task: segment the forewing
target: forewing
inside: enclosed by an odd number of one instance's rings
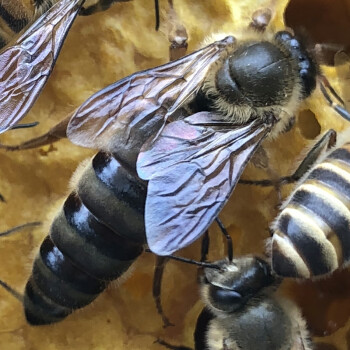
[[[51,72],[68,31],[74,20],[84,0],[61,0],[52,7],[27,29],[23,34],[8,45],[1,51],[0,56],[0,133],[5,131],[15,124],[25,116],[39,95]]]
[[[141,152],[137,163],[139,176],[149,179],[145,211],[146,234],[149,247],[156,255],[168,255],[188,245],[200,237],[213,221],[230,196],[244,168],[261,141],[271,129],[272,125],[268,125],[256,120],[244,126],[238,126],[232,129],[205,126],[202,122],[198,124],[196,120],[213,120],[213,115],[208,112],[201,112],[183,120],[166,125],[159,137],[150,149]]]
[[[219,59],[223,51],[234,44],[234,37],[228,37],[223,40],[211,44],[202,49],[180,59],[152,69],[135,73],[101,90],[92,96],[78,108],[71,120],[66,133],[72,142],[85,147],[111,149],[117,144],[119,148],[130,149],[139,149],[148,137],[158,131],[163,125],[165,120],[176,112],[193,97],[200,87],[212,63]]]

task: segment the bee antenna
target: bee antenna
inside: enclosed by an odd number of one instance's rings
[[[343,107],[344,103],[342,99],[339,96],[334,89],[330,84],[328,80],[325,76],[322,75],[319,77],[320,81],[320,88],[325,98],[331,107],[341,116],[345,119],[349,121],[350,121],[350,113]],[[335,98],[342,106],[334,102],[331,97],[331,96],[335,97]],[[327,91],[327,88],[330,92],[330,95]]]
[[[21,230],[29,227],[33,227],[40,226],[41,224],[41,222],[32,222],[28,223],[16,226],[6,231],[0,232],[0,237],[8,236],[9,235],[13,233],[17,232]]]
[[[37,120],[36,122],[28,123],[18,124],[11,127],[10,130],[12,130],[24,128],[29,128],[37,126],[39,123]]]
[[[160,19],[159,4],[159,0],[155,0],[155,21],[156,19],[155,30],[158,31],[159,29],[160,23]]]
[[[15,298],[23,304],[24,300],[24,296],[20,293],[11,287],[5,282],[1,280],[0,281],[0,286],[1,286]]]
[[[219,269],[220,271],[221,267],[219,265],[203,262],[198,261],[186,258],[173,255],[166,255],[168,256],[163,256],[165,257],[174,260],[190,264],[196,265],[202,267],[208,268]],[[145,249],[146,252],[149,253],[154,253],[149,249]]]
[[[228,258],[230,262],[233,260],[233,245],[231,236],[229,234],[226,229],[221,220],[217,217],[215,220],[219,227],[222,233],[225,237],[227,241],[227,252]]]

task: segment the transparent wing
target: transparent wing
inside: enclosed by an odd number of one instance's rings
[[[141,178],[149,180],[145,211],[146,234],[149,247],[156,255],[168,255],[188,245],[200,237],[213,221],[230,196],[247,163],[262,140],[271,129],[272,125],[268,125],[256,120],[246,125],[234,127],[206,126],[212,124],[216,116],[208,112],[200,112],[182,120],[167,124],[154,143],[150,142],[141,150],[137,163],[138,174]]]
[[[228,37],[223,40],[211,44],[202,49],[180,59],[158,67],[133,74],[103,89],[92,96],[77,109],[68,126],[67,135],[72,142],[82,146],[93,148],[113,149],[122,152],[126,149],[139,149],[146,140],[160,129],[167,118],[179,110],[184,103],[189,101],[199,89],[212,63],[216,61],[227,47],[234,44],[234,37]]]
[[[0,52],[0,133],[5,131],[15,124],[24,117],[32,106],[39,95],[51,72],[68,31],[74,20],[84,0],[61,0],[52,7],[27,29],[23,33],[23,34],[8,45]]]

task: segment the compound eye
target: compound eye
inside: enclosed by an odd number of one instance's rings
[[[229,290],[225,289],[215,286],[212,285],[210,289],[210,293],[211,301],[214,307],[220,310],[228,312],[232,312],[236,310],[242,305],[243,301],[242,295],[239,293],[233,290]]]

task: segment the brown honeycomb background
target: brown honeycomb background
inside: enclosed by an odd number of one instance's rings
[[[26,324],[20,303],[0,288],[0,348],[8,350],[113,349],[162,349],[154,341],[158,336],[172,343],[193,346],[193,332],[196,318],[202,307],[198,297],[196,281],[196,268],[172,262],[167,266],[163,283],[163,299],[165,311],[175,326],[164,329],[154,306],[151,294],[154,256],[145,254],[133,265],[133,272],[122,282],[115,283],[91,305],[75,313],[59,324],[34,328]],[[45,132],[93,93],[107,85],[133,72],[165,63],[168,58],[168,41],[161,32],[155,32],[153,0],[134,0],[127,3],[116,4],[110,10],[90,17],[78,18],[70,32],[54,71],[44,91],[25,121],[40,121],[40,125],[34,129],[11,131],[1,136],[0,142],[14,144]],[[20,152],[0,152],[0,192],[6,199],[6,203],[0,203],[1,214],[0,231],[28,221],[43,221],[43,227],[18,233],[0,240],[0,277],[16,289],[22,291],[31,270],[31,264],[42,239],[47,234],[51,216],[62,204],[68,192],[69,179],[80,161],[92,155],[93,151],[80,148],[65,140],[48,147]],[[270,8],[274,14],[269,28],[276,30],[284,29],[284,13],[288,25],[296,29],[303,28],[316,43],[337,43],[345,48],[350,44],[350,1],[330,0],[265,0],[207,0],[197,1],[175,0],[175,7],[189,34],[189,53],[210,33],[222,31],[235,32],[247,27],[255,10],[264,7]],[[285,282],[284,291],[301,306],[315,340],[317,350],[350,350],[350,272],[344,269],[330,278],[314,283]],[[276,216],[277,195],[274,189],[238,185],[231,200],[220,216],[233,238],[236,255],[262,252],[269,222]],[[273,142],[266,142],[265,146],[273,172],[282,175],[291,173],[302,150],[317,136],[331,127],[339,131],[348,126],[325,103],[321,94],[318,90],[312,98],[302,106],[296,127]],[[346,67],[341,70],[325,66],[324,71],[334,86],[349,98],[350,83],[345,81]],[[224,256],[224,242],[216,226],[211,229],[212,244],[211,259],[218,259]],[[249,164],[243,178],[267,178],[266,172]],[[178,253],[185,257],[199,258],[199,243]],[[293,187],[287,186],[282,192],[285,197]],[[167,5],[166,0],[160,0],[163,12]]]

